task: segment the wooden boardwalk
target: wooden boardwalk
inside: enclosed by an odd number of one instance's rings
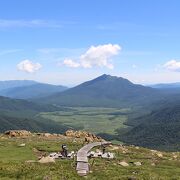
[[[109,142],[104,141],[106,142],[96,142],[88,144],[83,147],[78,151],[77,156],[77,165],[76,169],[78,174],[82,176],[88,175],[87,174],[89,171],[88,156],[88,152],[93,148],[97,146],[106,145],[112,144]]]

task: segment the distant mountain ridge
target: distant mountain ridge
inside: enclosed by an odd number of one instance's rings
[[[180,82],[175,82],[177,83],[163,83],[151,85],[149,86],[153,88],[163,89],[167,89],[180,88]]]
[[[57,93],[53,95],[43,99],[44,102],[63,106],[92,106],[97,107],[95,106],[110,107],[115,107],[128,106],[134,104],[137,102],[145,101],[151,97],[156,95],[160,92],[159,91],[150,87],[146,87],[141,85],[134,84],[128,80],[120,77],[117,77],[104,74],[104,75],[98,77],[92,80],[83,83],[77,86],[60,93]]]
[[[37,82],[33,81],[23,80],[25,81],[8,81],[0,82],[0,95],[2,96],[19,99],[25,99],[38,98],[48,96],[55,93],[64,91],[64,90],[68,89],[67,87],[59,85],[53,85],[42,83]]]
[[[28,80],[9,80],[5,81],[0,81],[0,91],[3,90],[11,88],[20,87],[27,86],[35,84],[37,84],[37,82],[36,81]]]

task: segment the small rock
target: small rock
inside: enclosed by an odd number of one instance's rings
[[[90,143],[91,141],[92,143],[94,139],[90,137],[85,137],[85,142]]]
[[[19,144],[18,147],[25,147],[27,145],[23,143],[24,144]]]
[[[134,165],[139,166],[143,165],[142,164],[141,162],[134,162]]]
[[[156,150],[149,150],[153,153],[156,153],[158,151]]]
[[[160,153],[155,154],[160,158],[164,157],[163,156],[163,155],[164,154]]]
[[[42,163],[55,163],[55,162],[54,158],[50,157],[43,157],[37,162]]]
[[[46,137],[50,137],[52,135],[49,133],[44,133],[45,138]]]
[[[123,161],[118,164],[124,167],[130,166],[129,165],[127,162]]]

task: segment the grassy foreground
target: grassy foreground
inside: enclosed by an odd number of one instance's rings
[[[12,138],[0,137],[0,179],[3,180],[13,179],[36,180],[74,180],[83,179],[86,177],[79,177],[76,172],[75,167],[75,160],[57,160],[56,163],[47,164],[31,163],[25,161],[30,160],[37,160],[37,157],[41,154],[47,154],[50,152],[54,152],[59,151],[62,143],[66,143],[69,149],[76,151],[83,146],[83,142],[80,140],[78,140],[63,138],[54,139],[50,138],[45,138],[31,137],[23,139],[21,138]],[[148,180],[150,179],[155,180],[176,180],[180,179],[180,152],[172,153],[160,152],[152,151],[148,149],[131,146],[111,146],[108,150],[115,153],[116,158],[112,160],[100,159],[90,159],[89,162],[91,167],[91,171],[85,179],[94,180],[125,180],[129,179]],[[128,167],[124,167],[119,164],[123,161],[127,162],[129,165]],[[140,162],[143,164],[140,166],[136,166],[133,162]],[[26,143],[26,147],[19,147],[17,146],[22,143]]]

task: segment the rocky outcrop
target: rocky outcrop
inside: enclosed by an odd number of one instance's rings
[[[54,134],[46,133],[36,133],[34,134],[40,137],[49,138],[63,138],[64,136],[65,135],[59,134],[52,133]]]
[[[97,136],[94,134],[84,131],[79,131],[69,130],[65,132],[65,136],[75,138],[84,138],[86,142],[103,141],[103,139],[102,138]]]
[[[37,136],[44,138],[61,138],[65,137],[65,136],[61,134],[57,134],[53,133],[55,134],[45,133],[31,133],[30,131],[24,130],[9,130],[5,132],[4,131],[4,135],[11,137],[27,137],[34,136],[32,137]]]
[[[9,130],[4,133],[4,135],[5,135],[9,137],[27,137],[34,136],[32,137],[38,136],[40,138],[46,138],[50,139],[57,138],[77,138],[81,140],[83,139],[84,141],[90,143],[90,142],[101,141],[105,141],[100,137],[99,137],[94,134],[84,131],[77,131],[69,130],[65,132],[65,135],[60,134],[40,133],[31,133],[30,131],[22,130]]]
[[[12,137],[22,137],[31,136],[32,135],[30,131],[22,130],[8,130],[10,131],[6,131],[4,134],[9,136]]]

